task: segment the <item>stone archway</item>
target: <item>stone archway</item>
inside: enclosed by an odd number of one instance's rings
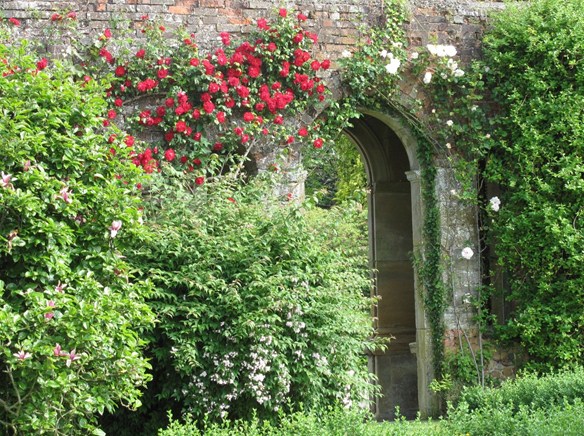
[[[367,173],[369,189],[369,231],[370,265],[375,270],[376,284],[374,293],[381,298],[372,316],[379,336],[393,336],[388,350],[370,355],[370,368],[378,377],[383,396],[375,401],[375,414],[378,419],[393,419],[396,405],[400,407],[400,413],[409,418],[414,418],[418,410],[425,416],[431,415],[433,402],[428,386],[432,378],[430,332],[424,312],[423,304],[418,290],[416,274],[413,265],[413,254],[421,245],[422,208],[418,165],[415,139],[399,119],[376,113],[364,112],[364,116],[354,122],[354,126],[346,132],[362,154]]]

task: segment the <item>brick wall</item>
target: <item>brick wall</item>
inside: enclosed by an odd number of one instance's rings
[[[111,20],[128,19],[136,23],[136,36],[140,36],[139,23],[143,14],[162,21],[169,29],[183,24],[196,34],[199,44],[214,38],[222,31],[237,33],[246,33],[259,17],[269,17],[278,5],[270,0],[72,0],[68,1],[50,0],[1,0],[0,12],[7,17],[18,17],[33,38],[38,27],[39,18],[47,18],[56,11],[75,10],[82,27],[88,32],[103,30]],[[410,45],[423,45],[430,42],[451,43],[456,44],[464,59],[468,59],[478,55],[481,37],[489,9],[502,7],[501,1],[421,0],[409,0],[411,22],[406,23]],[[319,51],[323,57],[337,58],[343,50],[351,47],[359,37],[357,27],[359,23],[377,23],[383,17],[383,0],[297,0],[285,2],[285,6],[292,10],[298,10],[309,17],[307,24],[313,32],[319,33]]]

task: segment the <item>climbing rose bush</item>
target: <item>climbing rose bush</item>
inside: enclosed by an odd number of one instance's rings
[[[124,255],[130,241],[140,240],[143,236],[138,185],[142,180],[142,171],[132,164],[126,136],[116,130],[102,128],[101,115],[107,107],[103,96],[103,87],[95,81],[78,81],[68,68],[36,55],[27,54],[30,47],[15,38],[14,29],[0,27],[0,173],[0,432],[4,434],[88,434],[95,430],[95,415],[123,404],[132,408],[139,405],[140,387],[146,382],[149,365],[142,355],[142,331],[151,325],[153,317],[143,298],[149,291],[148,281],[135,282]],[[108,143],[109,135],[116,135],[117,139]]]
[[[254,31],[243,42],[224,32],[220,34],[220,46],[213,48],[199,48],[194,35],[180,32],[170,36],[165,28],[144,16],[141,25],[144,39],[139,41],[123,39],[124,28],[106,29],[89,49],[96,61],[88,63],[87,76],[101,76],[110,73],[111,85],[108,91],[109,106],[104,123],[114,122],[124,115],[129,126],[140,131],[158,131],[161,137],[160,144],[147,148],[133,158],[133,162],[149,173],[160,169],[160,162],[168,162],[177,168],[194,174],[201,184],[225,162],[225,157],[234,152],[246,154],[254,146],[269,144],[271,148],[284,148],[307,144],[317,148],[323,147],[341,128],[322,125],[325,121],[306,116],[308,109],[317,114],[326,106],[329,92],[324,79],[331,63],[328,59],[317,60],[311,55],[318,36],[302,28],[301,24],[308,19],[302,13],[293,14],[282,8],[275,19],[258,18]],[[328,123],[336,123],[333,117]]]

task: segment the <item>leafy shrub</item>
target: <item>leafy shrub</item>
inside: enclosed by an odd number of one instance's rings
[[[580,434],[584,425],[584,418],[582,414],[584,410],[584,369],[580,368],[573,371],[563,371],[556,374],[550,374],[539,378],[533,374],[523,376],[516,380],[504,382],[500,388],[490,388],[486,389],[477,387],[469,388],[463,391],[459,405],[450,409],[446,427],[453,432],[461,432],[479,435],[536,434]]]
[[[101,117],[106,105],[102,97],[104,90],[97,82],[79,83],[69,68],[27,55],[26,44],[3,45],[11,35],[0,27],[0,166],[2,180],[0,184],[0,427],[7,433],[37,434],[47,432],[58,434],[89,433],[94,427],[94,415],[121,404],[139,406],[139,388],[147,378],[148,363],[141,354],[143,342],[138,334],[152,322],[152,315],[143,298],[149,288],[147,282],[133,282],[130,268],[122,257],[130,241],[141,238],[139,199],[135,185],[139,181],[140,171],[129,162],[126,144],[108,143],[109,131],[102,132]]]
[[[565,401],[572,402],[579,398],[584,398],[584,368],[579,368],[569,371],[565,370],[554,374],[550,374],[539,377],[535,374],[526,374],[516,380],[504,382],[500,388],[491,388],[487,389],[475,387],[465,389],[460,400],[466,402],[471,410],[478,408],[489,406],[495,407],[502,404],[508,404],[516,409],[520,406],[528,406],[534,408],[543,408],[553,405],[560,405]]]
[[[533,367],[548,368],[584,361],[584,278],[582,266],[584,259],[583,209],[584,205],[584,80],[583,67],[584,25],[582,0],[563,1],[539,0],[526,5],[510,6],[506,11],[495,16],[492,28],[485,38],[485,64],[490,70],[485,76],[487,87],[491,89],[497,112],[490,121],[497,129],[492,132],[486,172],[489,180],[503,187],[502,206],[494,226],[498,242],[496,248],[501,264],[510,271],[511,293],[510,298],[517,302],[517,309],[504,334],[510,338],[519,338],[532,357],[529,364]]]
[[[273,188],[258,178],[245,184],[225,176],[221,180],[198,187],[194,196],[167,180],[153,187],[151,193],[161,202],[149,210],[150,225],[157,238],[138,248],[131,258],[132,264],[149,276],[156,286],[155,297],[150,303],[160,320],[153,342],[156,391],[148,394],[172,400],[196,419],[225,417],[248,418],[257,413],[259,417],[275,417],[278,410],[294,410],[302,404],[309,411],[341,401],[346,403],[368,399],[371,387],[364,350],[374,346],[369,311],[372,301],[369,295],[371,286],[365,244],[354,244],[356,239],[365,237],[355,225],[354,210],[323,210],[276,200],[265,194]],[[366,223],[361,209],[359,221]]]

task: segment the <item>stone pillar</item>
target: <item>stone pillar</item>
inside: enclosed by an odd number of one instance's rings
[[[456,177],[452,168],[439,168],[437,174],[436,187],[440,212],[442,235],[441,243],[444,261],[444,280],[449,304],[444,315],[446,334],[445,344],[447,348],[460,348],[460,344],[476,346],[478,330],[474,320],[475,312],[472,302],[478,295],[478,291],[481,284],[481,271],[477,211],[476,206],[461,200],[462,188]],[[467,247],[474,252],[470,259],[463,258],[462,251]]]
[[[421,285],[416,271],[414,269],[414,284],[416,339],[412,347],[412,352],[416,353],[417,367],[418,404],[420,413],[424,418],[435,415],[438,410],[439,405],[437,396],[428,388],[434,377],[431,332],[424,305]],[[411,196],[413,249],[414,255],[419,254],[423,244],[422,230],[423,226],[423,212],[420,171],[416,170],[405,173],[410,184]]]

